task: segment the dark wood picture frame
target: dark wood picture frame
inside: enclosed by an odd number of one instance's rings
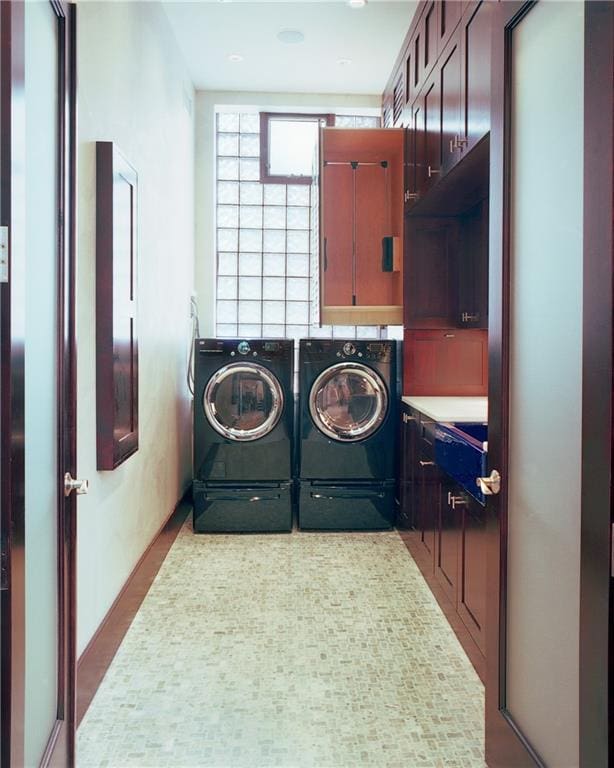
[[[138,450],[138,345],[136,321],[137,245],[137,173],[112,142],[96,142],[96,382],[97,422],[97,470],[113,470]]]
[[[309,121],[320,120],[325,121],[326,126],[331,127],[335,125],[335,114],[327,114],[287,113],[265,112],[260,112],[260,183],[275,184],[299,184],[312,185],[312,175],[306,176],[291,176],[269,175],[269,123],[271,118],[292,121]]]

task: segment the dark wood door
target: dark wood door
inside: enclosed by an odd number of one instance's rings
[[[441,52],[457,27],[461,17],[462,3],[457,0],[440,0],[439,5],[438,32],[438,50]]]
[[[401,404],[400,433],[399,502],[399,509],[396,523],[399,528],[408,529],[413,527],[415,512],[415,479],[416,447],[416,416],[409,406]]]
[[[460,520],[461,514],[457,506],[461,496],[456,494],[457,490],[452,480],[445,475],[441,484],[438,524],[437,528],[435,561],[435,574],[442,588],[453,606],[457,607],[459,571],[459,546]]]
[[[484,507],[466,493],[457,490],[455,496],[460,499],[462,517],[459,534],[459,567],[458,600],[457,609],[463,621],[482,653],[485,653],[486,635],[486,574],[485,535],[486,517]]]
[[[0,226],[5,227],[8,274],[0,286],[0,349],[2,364],[0,416],[2,439],[0,470],[2,497],[3,569],[6,575],[1,596],[2,626],[2,764],[74,765],[76,639],[76,527],[74,494],[65,495],[65,474],[76,475],[75,269],[75,151],[74,6],[56,1],[36,4],[0,3],[1,62],[0,66]]]
[[[439,515],[441,474],[430,454],[419,448],[417,455],[416,469],[417,505],[415,513],[416,521],[416,537],[418,544],[418,550],[421,554],[421,559],[425,566],[432,572],[435,563],[436,541]]]
[[[460,157],[461,115],[461,39],[460,34],[456,33],[451,38],[447,46],[441,55],[439,63],[441,107],[440,152],[442,173],[447,173],[456,163]]]
[[[610,3],[537,3],[493,4],[490,224],[489,391],[489,469],[500,472],[500,492],[487,498],[487,604],[486,757],[489,767],[548,765],[608,766],[611,714],[611,606],[612,328],[614,102],[611,65],[614,58],[614,5]],[[528,313],[524,303],[540,285],[539,299]],[[553,276],[557,290],[540,290]],[[539,169],[526,162],[529,156],[540,158]],[[560,417],[574,415],[576,427]],[[539,455],[534,455],[534,440],[539,439]],[[530,331],[539,328],[539,345]],[[531,468],[528,478],[523,472],[524,462]],[[565,201],[555,191],[565,189]]]
[[[438,76],[435,72],[424,85],[424,124],[424,156],[423,163],[424,171],[422,179],[423,185],[419,191],[422,195],[431,187],[441,173],[441,154],[440,150],[441,144],[440,140],[441,124],[440,84]]]
[[[388,165],[359,163],[355,171],[355,265],[355,303],[360,306],[367,305],[390,305],[395,304],[393,274],[382,271],[382,238],[392,236],[392,200],[391,169]]]
[[[462,33],[463,67],[462,87],[463,125],[462,135],[460,139],[460,150],[464,153],[477,144],[490,131],[490,70],[489,65],[491,53],[491,30],[493,6],[492,0],[474,0],[469,5],[463,16],[461,28]]]

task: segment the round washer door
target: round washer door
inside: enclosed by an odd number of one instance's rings
[[[229,439],[237,441],[249,441],[256,440],[270,433],[277,424],[283,412],[284,402],[283,390],[277,378],[267,369],[255,363],[239,362],[227,365],[219,369],[208,381],[203,396],[203,408],[209,424],[220,434]]]
[[[319,430],[332,439],[343,442],[361,441],[371,436],[378,430],[385,418],[388,410],[388,394],[382,378],[372,369],[359,363],[339,363],[328,368],[319,375],[312,386],[309,398],[309,405],[311,417]]]

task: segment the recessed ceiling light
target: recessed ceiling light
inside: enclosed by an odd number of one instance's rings
[[[347,0],[347,5],[352,8],[360,8],[364,7],[367,3],[367,0]]]
[[[282,29],[277,35],[278,40],[285,44],[298,44],[304,42],[304,34],[300,30],[290,29]]]
[[[342,59],[338,59],[336,63],[340,66],[346,66],[351,64],[353,60],[345,58],[340,58]]]
[[[234,62],[234,63],[243,61],[243,56],[242,56],[238,54],[231,54],[227,57],[230,62]]]

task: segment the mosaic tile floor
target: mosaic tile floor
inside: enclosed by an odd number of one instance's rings
[[[103,766],[213,766],[221,768],[316,767],[483,768],[483,687],[397,533],[194,536],[188,521],[180,533],[102,683],[78,733],[78,767]]]

